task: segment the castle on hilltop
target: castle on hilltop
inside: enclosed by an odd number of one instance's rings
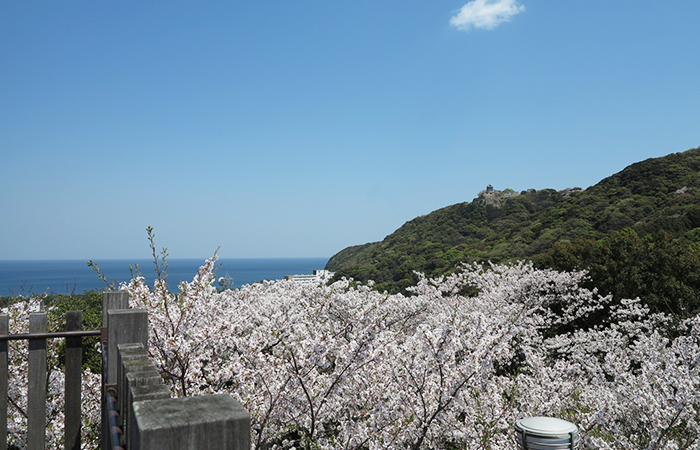
[[[504,191],[496,190],[494,188],[490,183],[486,188],[486,189],[479,192],[478,197],[474,199],[474,203],[481,203],[485,205],[491,205],[497,207],[501,206],[510,198],[520,195],[520,194],[511,189],[505,189]]]
[[[478,197],[473,200],[474,203],[493,206],[499,209],[508,199],[522,195],[532,196],[539,192],[535,189],[529,189],[519,193],[507,187],[504,191],[494,189],[494,188],[490,183],[486,188],[486,189],[479,192]],[[582,191],[581,187],[574,187],[556,191],[559,195],[565,198],[569,198],[574,193]],[[550,189],[549,191],[555,192]]]

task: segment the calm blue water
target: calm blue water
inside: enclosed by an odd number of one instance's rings
[[[47,260],[45,261],[0,261],[0,296],[50,292],[62,294],[73,293],[81,293],[87,290],[100,290],[106,287],[105,283],[99,279],[97,273],[90,269],[85,260]],[[228,274],[234,278],[234,287],[238,287],[258,281],[283,279],[285,275],[309,274],[318,269],[324,269],[328,258],[281,258],[259,259],[226,259],[218,260],[217,277]],[[153,260],[93,260],[108,281],[130,281],[129,266],[138,263],[141,272],[151,287],[155,276]],[[199,267],[204,263],[204,259],[174,259],[169,261],[168,270],[168,283],[171,290],[176,291],[180,280],[191,281]]]

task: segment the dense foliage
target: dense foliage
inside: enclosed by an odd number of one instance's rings
[[[570,243],[555,244],[551,250],[535,258],[536,265],[566,271],[587,269],[590,277],[583,284],[589,288],[596,288],[602,292],[610,293],[616,298],[631,298],[640,297],[647,303],[653,312],[664,312],[681,319],[700,313],[700,242],[688,242],[682,239],[674,238],[668,233],[662,232],[654,236],[650,234],[642,237],[632,229],[628,228],[620,232],[616,232],[600,240],[578,239]]]
[[[44,296],[43,302],[49,314],[49,322],[56,331],[64,331],[66,311],[82,311],[83,330],[99,330],[102,326],[102,293],[95,291],[88,291],[82,294],[52,294]],[[99,350],[100,338],[96,336],[87,336],[82,338],[83,344],[83,368],[88,369],[97,374],[101,373],[102,359]],[[56,344],[59,366],[63,366],[65,357],[65,340],[59,340]]]
[[[338,279],[348,276],[360,281],[375,280],[378,289],[390,292],[401,292],[418,281],[415,271],[432,276],[447,274],[464,262],[503,262],[534,258],[551,251],[555,245],[563,246],[573,242],[598,241],[627,228],[634,230],[641,237],[651,234],[655,240],[663,232],[682,242],[684,258],[697,258],[697,247],[689,244],[699,242],[700,232],[700,148],[639,162],[585,190],[576,188],[557,191],[550,189],[524,191],[518,194],[510,190],[483,192],[473,202],[456,204],[410,221],[380,242],[347,248],[331,258],[326,268],[337,272]],[[591,275],[597,284],[597,271]]]

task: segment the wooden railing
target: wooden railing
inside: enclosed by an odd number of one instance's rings
[[[102,395],[102,450],[209,449],[250,450],[250,417],[247,411],[228,394],[180,398],[171,398],[169,388],[165,385],[154,364],[148,357],[148,313],[143,310],[128,308],[128,294],[121,292],[110,292],[103,295],[103,329],[82,331],[81,312],[68,312],[66,332],[46,333],[46,313],[34,313],[30,315],[29,334],[10,336],[8,316],[0,316],[0,399],[8,399],[8,340],[27,339],[29,343],[28,437],[27,450],[43,450],[45,445],[46,407],[46,338],[66,338],[66,390],[65,449],[80,449],[81,367],[82,353],[81,336],[101,335],[103,356]],[[7,401],[0,401],[0,424],[0,450],[7,449]]]
[[[0,424],[6,424],[0,427],[0,450],[5,450],[7,446],[8,366],[8,340],[27,340],[29,344],[27,408],[27,450],[44,450],[45,444],[47,377],[47,339],[66,338],[65,371],[65,413],[64,440],[66,449],[80,449],[81,411],[81,394],[82,336],[101,335],[101,330],[82,331],[82,311],[68,311],[66,317],[66,332],[47,333],[47,314],[43,312],[31,313],[29,319],[29,333],[9,335],[9,316],[0,315],[0,400]]]

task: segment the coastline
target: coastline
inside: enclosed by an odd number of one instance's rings
[[[87,290],[101,290],[107,286],[87,264],[86,260],[0,260],[0,296],[37,294],[47,292],[62,294],[81,293]],[[220,258],[217,263],[217,276],[229,275],[234,278],[234,288],[264,280],[279,280],[288,275],[311,273],[315,270],[324,268],[328,258]],[[128,267],[138,264],[141,273],[151,286],[156,275],[153,260],[106,259],[93,261],[108,281],[126,282],[132,278]],[[167,273],[170,290],[176,293],[179,282],[191,280],[205,260],[197,258],[175,259],[168,259]]]

